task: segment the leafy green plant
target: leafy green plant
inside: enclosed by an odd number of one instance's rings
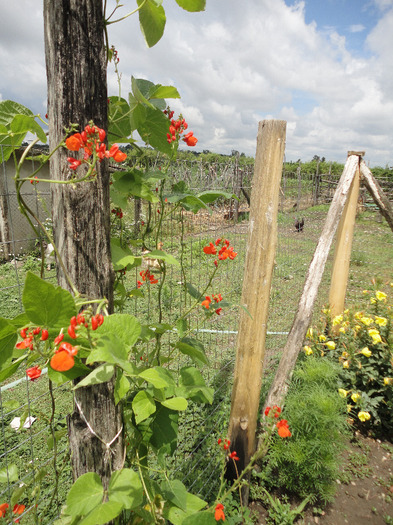
[[[301,358],[295,370],[282,415],[291,422],[292,439],[288,440],[273,439],[261,473],[257,475],[268,488],[280,489],[303,498],[310,497],[311,503],[319,500],[325,503],[331,500],[335,491],[335,485],[341,461],[339,454],[344,447],[344,440],[347,429],[345,403],[337,392],[337,385],[339,370],[338,366],[325,359]]]
[[[272,525],[293,525],[298,516],[301,516],[303,511],[311,499],[310,497],[305,498],[296,508],[292,508],[290,503],[288,503],[287,499],[284,495],[281,499],[270,495],[266,490],[264,490],[269,507],[268,508],[268,523]]]

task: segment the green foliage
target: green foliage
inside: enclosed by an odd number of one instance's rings
[[[268,519],[267,523],[273,525],[293,525],[298,517],[301,516],[303,511],[308,503],[310,499],[309,497],[305,498],[296,508],[292,508],[290,503],[288,503],[287,499],[284,495],[281,500],[277,497],[272,496],[265,490],[265,494],[269,505],[268,510]]]
[[[311,501],[320,500],[325,503],[331,500],[335,491],[335,482],[337,478],[340,464],[339,454],[344,445],[344,437],[347,429],[345,404],[337,393],[338,367],[330,361],[311,357],[306,360],[301,359],[295,370],[282,416],[289,421],[292,437],[286,440],[275,437],[268,452],[266,465],[260,476],[270,488],[278,488],[302,498],[309,496]]]

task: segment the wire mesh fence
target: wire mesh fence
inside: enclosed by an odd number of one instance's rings
[[[48,393],[47,378],[32,383],[22,376],[2,383],[0,393],[1,427],[0,458],[0,503],[9,501],[15,489],[20,489],[21,498],[26,504],[25,523],[51,523],[55,518],[71,483],[65,414],[72,408],[72,388],[70,384],[63,385]],[[252,166],[243,167],[232,161],[221,165],[205,166],[199,162],[178,163],[171,167],[173,182],[186,181],[189,188],[222,190],[238,195],[239,199],[219,200],[210,211],[202,210],[196,214],[180,210],[166,221],[162,236],[163,249],[178,258],[184,257],[187,277],[175,266],[170,266],[163,289],[161,309],[170,323],[188,307],[190,298],[185,291],[185,280],[200,290],[208,283],[210,261],[203,254],[203,247],[218,238],[228,238],[238,255],[218,276],[210,293],[220,293],[235,304],[240,303],[248,228],[248,197],[251,192]],[[295,315],[308,267],[320,235],[337,180],[334,174],[303,174],[300,166],[289,173],[283,170],[278,228],[278,242],[269,310],[267,345],[267,375],[272,373]],[[230,399],[239,315],[239,309],[234,307],[210,319],[198,314],[193,320],[194,334],[203,345],[210,363],[203,372],[215,392],[212,405],[194,405],[182,416],[179,442],[174,456],[168,459],[168,467],[189,489],[207,499],[213,495],[218,481],[219,460],[214,447],[218,438],[226,434],[230,409]],[[385,282],[393,279],[390,263],[393,253],[393,238],[387,225],[371,207],[365,207],[363,202],[356,224],[347,297],[348,304],[359,304],[363,299],[362,289],[375,277]],[[27,228],[23,235],[12,228],[8,229],[9,240],[3,232],[0,241],[7,251],[0,265],[1,317],[11,318],[21,312],[23,283],[27,271],[40,272],[40,255],[35,249],[35,238]],[[132,240],[149,214],[157,220],[156,207],[135,202],[124,212],[123,223],[124,232]],[[157,310],[157,296],[148,288],[145,299],[125,298],[119,307],[141,319],[152,320]],[[11,208],[16,215],[9,176],[10,168],[3,164],[1,194],[3,220]],[[48,211],[49,193],[33,185],[29,189],[30,206],[35,206],[44,219]],[[332,253],[328,261],[315,310],[315,318],[328,299]],[[139,277],[140,267],[117,279],[126,289],[135,288]],[[56,269],[49,269],[44,276],[55,281]],[[155,238],[147,238],[148,249],[155,249]],[[112,219],[114,231],[120,226],[114,213]],[[169,346],[172,342],[170,333],[163,342]],[[300,229],[294,225],[300,218],[304,224]],[[21,240],[29,241],[22,250]],[[177,361],[173,366],[181,366],[183,362]],[[13,214],[8,221],[14,223]]]

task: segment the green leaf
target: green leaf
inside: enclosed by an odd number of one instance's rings
[[[187,11],[192,12],[196,12],[203,11],[205,10],[206,0],[176,0],[177,4],[181,7]]]
[[[123,508],[128,509],[132,509],[141,505],[143,501],[143,487],[141,481],[137,472],[127,468],[123,468],[122,470],[115,471],[112,475],[110,480],[108,492],[109,501],[114,501],[122,504]]]
[[[173,525],[182,525],[185,518],[188,516],[196,513],[207,505],[207,503],[193,494],[187,493],[186,506],[186,511],[181,510],[178,506],[173,505],[167,505],[164,509],[164,517],[168,519]]]
[[[35,134],[41,142],[46,143],[47,138],[45,133],[41,127],[35,120],[34,115],[30,116],[18,114],[13,119],[10,125],[10,130],[18,136],[21,135],[23,140],[28,132]]]
[[[2,369],[0,373],[0,383],[6,379],[7,379],[13,375],[17,370],[22,363],[22,362],[26,360],[26,356],[24,355],[18,359],[14,361],[13,361],[11,365]]]
[[[173,397],[161,402],[162,405],[169,409],[177,411],[183,411],[187,409],[188,403],[186,399],[182,397]]]
[[[176,323],[176,328],[178,332],[180,337],[183,337],[185,332],[187,331],[187,321],[184,319],[179,319]]]
[[[11,483],[16,481],[19,479],[18,468],[16,464],[11,464],[6,467],[3,467],[0,471],[0,483]]]
[[[130,389],[130,383],[128,379],[124,376],[121,370],[118,370],[118,372],[115,385],[114,394],[115,404],[117,405],[124,397],[128,392]]]
[[[113,364],[104,363],[96,368],[87,376],[79,382],[77,384],[74,388],[74,390],[82,387],[89,386],[101,383],[108,382],[113,376],[115,368]]]
[[[149,99],[157,99],[176,98],[180,98],[180,95],[178,91],[175,87],[171,86],[163,86],[159,84],[153,87],[149,92]]]
[[[165,500],[169,501],[184,511],[186,511],[187,505],[187,492],[186,488],[181,481],[175,479],[173,480],[168,480],[162,483],[161,487],[163,496]]]
[[[237,196],[234,194],[226,192],[219,192],[215,190],[210,190],[199,193],[197,197],[205,203],[211,203],[220,198],[229,199],[234,199],[239,200]]]
[[[212,511],[202,511],[188,516],[183,520],[182,525],[217,525],[217,521],[215,520],[214,515]]]
[[[16,328],[6,319],[0,317],[0,370],[5,363],[9,364],[18,338]]]
[[[67,326],[71,317],[76,315],[76,309],[73,297],[68,291],[60,287],[56,287],[50,283],[41,279],[33,273],[29,271],[26,277],[22,300],[27,315],[32,323],[42,326],[53,328]]]
[[[118,313],[105,317],[105,332],[107,335],[111,334],[121,341],[127,348],[131,348],[137,341],[141,333],[141,325],[138,319],[132,315],[128,314],[122,314]]]
[[[137,102],[141,104],[145,105],[153,109],[154,107],[147,98],[150,87],[153,83],[147,80],[143,79],[137,79],[131,76],[131,84],[133,95]],[[150,86],[147,88],[146,90],[146,86]]]
[[[167,454],[172,454],[175,452],[177,445],[178,423],[178,411],[173,411],[161,405],[158,405],[157,410],[152,423],[150,426],[152,433],[150,440],[151,445],[158,451],[159,450],[164,452]]]
[[[179,349],[181,353],[190,356],[194,362],[198,365],[204,364],[208,364],[208,360],[205,354],[204,348],[203,344],[199,341],[195,339],[191,338],[184,338],[174,346]]]
[[[108,118],[109,122],[108,129],[108,139],[109,143],[120,142],[125,142],[124,139],[130,137],[132,132],[131,127],[131,108],[125,99],[113,96],[109,98],[109,113]]]
[[[166,135],[169,130],[169,123],[168,118],[164,115],[162,111],[155,108],[147,107],[146,110],[146,119],[138,125],[137,130],[142,139],[147,144],[165,154],[170,154],[172,150],[170,144],[168,144]]]
[[[93,472],[89,472],[79,477],[72,486],[67,496],[67,501],[66,514],[73,516],[82,516],[87,514],[93,510],[96,507],[102,503],[104,492],[101,480],[98,474]]]
[[[179,266],[180,264],[178,260],[174,257],[172,255],[161,250],[154,250],[150,252],[149,252],[146,258],[155,259],[159,259],[164,261],[169,264],[173,264]]]
[[[180,375],[179,386],[176,390],[177,395],[193,400],[211,404],[213,400],[214,390],[206,385],[205,381],[201,373],[195,367],[185,367],[180,370]]]
[[[113,174],[113,185],[112,183],[113,190],[128,196],[134,196],[142,198],[150,202],[155,203],[159,201],[157,194],[153,192],[148,183],[144,181],[142,175],[139,171],[134,169],[135,170],[129,170],[125,172],[117,172]]]
[[[137,371],[135,366],[128,361],[128,352],[123,342],[120,338],[122,334],[115,335],[111,333],[108,333],[103,336],[97,341],[97,345],[86,359],[86,364],[90,364],[96,362],[104,362],[118,365],[128,374],[132,376],[136,374]]]
[[[146,419],[156,411],[156,405],[153,399],[146,391],[142,390],[137,393],[132,402],[132,408],[135,416],[136,424],[138,424]]]
[[[139,11],[139,19],[141,30],[145,38],[148,47],[154,46],[161,38],[164,32],[166,20],[165,12],[162,6],[157,5],[153,0],[147,0]],[[144,0],[137,0],[138,6],[141,6]]]
[[[202,299],[203,296],[201,292],[198,291],[195,287],[188,283],[186,285],[188,293],[195,299],[197,300]]]
[[[113,521],[120,514],[124,507],[120,503],[113,501],[107,501],[109,502],[102,503],[91,511],[82,521],[78,521],[78,525],[103,525]]]
[[[171,377],[168,379],[168,375],[166,371],[158,366],[154,368],[149,368],[143,371],[138,375],[146,381],[152,384],[154,387],[159,389],[169,387],[173,381]],[[171,382],[168,380],[171,379]]]
[[[135,261],[135,257],[132,253],[128,248],[124,248],[120,246],[120,239],[112,237],[110,242],[111,244],[111,249],[112,263],[115,271],[121,270],[125,268],[129,265],[133,265]]]

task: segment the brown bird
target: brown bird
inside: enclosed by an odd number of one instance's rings
[[[302,218],[300,222],[297,218],[294,225],[297,232],[302,232],[304,227],[304,218]]]

